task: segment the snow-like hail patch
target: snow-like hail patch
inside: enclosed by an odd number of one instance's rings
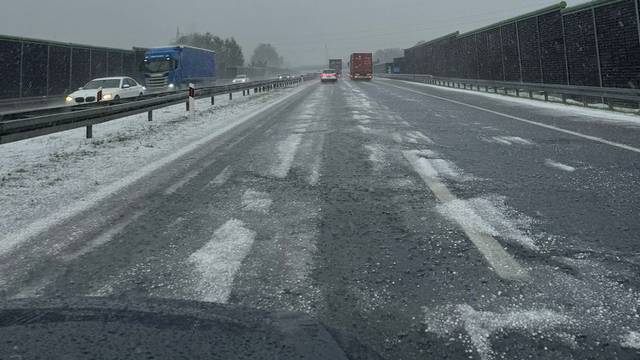
[[[298,134],[291,135],[285,140],[279,143],[277,148],[278,154],[278,163],[272,167],[270,172],[272,176],[279,178],[286,178],[289,172],[292,165],[298,148],[302,140],[302,135]]]
[[[220,186],[226,183],[230,178],[232,174],[232,170],[227,166],[223,171],[214,178],[208,185],[213,186]]]
[[[492,138],[494,142],[506,145],[510,145],[514,144],[530,146],[535,144],[531,141],[520,137],[512,136],[497,136]]]
[[[242,199],[242,206],[244,210],[257,212],[268,213],[273,201],[268,193],[260,192],[251,189],[244,192]]]
[[[507,213],[516,213],[504,204],[504,199],[498,198],[494,199],[476,198],[469,200],[462,200],[458,199],[442,204],[438,205],[437,209],[442,215],[455,222],[463,225],[480,233],[494,237],[498,237],[511,241],[531,250],[539,250],[535,240],[524,232],[530,230],[533,221],[527,217],[519,215],[514,219],[509,217]]]
[[[432,178],[444,177],[453,180],[459,180],[457,181],[465,180],[463,173],[456,165],[449,161],[437,158],[437,154],[429,150],[414,151],[405,151],[405,157],[420,174]]]
[[[353,116],[355,120],[357,120],[361,122],[362,123],[369,123],[372,118],[368,115],[360,114],[354,114]]]
[[[631,331],[622,337],[621,345],[624,347],[636,349],[640,349],[640,332],[632,331]]]
[[[380,145],[376,144],[374,145],[365,145],[365,149],[369,152],[369,160],[373,165],[376,170],[381,169],[385,162],[385,157],[386,157],[384,148]]]
[[[367,134],[371,133],[373,131],[369,128],[361,125],[356,126],[356,128],[362,132],[362,133]]]
[[[490,360],[495,357],[490,338],[496,334],[512,330],[521,331],[533,336],[542,332],[551,332],[561,326],[571,326],[573,320],[567,316],[547,309],[533,310],[519,310],[503,313],[477,311],[467,304],[454,306],[447,306],[432,312],[425,308],[425,323],[428,331],[442,337],[451,335],[458,330],[464,330],[468,337],[468,342],[483,360]]]
[[[565,164],[554,161],[550,159],[546,159],[545,161],[545,165],[549,167],[555,168],[563,171],[570,172],[575,172],[576,168]]]
[[[224,303],[228,301],[235,275],[239,269],[243,260],[249,252],[254,242],[256,236],[255,232],[246,228],[243,222],[235,219],[227,222],[215,231],[211,240],[203,247],[190,256],[189,260],[195,267],[197,280],[195,289],[200,301]]]
[[[407,136],[410,140],[410,142],[416,143],[420,142],[423,142],[430,145],[434,144],[433,140],[422,133],[423,132],[417,131],[411,131],[407,133]]]

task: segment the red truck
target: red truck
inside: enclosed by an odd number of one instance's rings
[[[350,76],[352,80],[373,80],[373,58],[372,53],[353,53],[350,58]]]

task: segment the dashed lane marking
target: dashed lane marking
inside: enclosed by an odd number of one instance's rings
[[[502,247],[498,241],[491,236],[483,233],[466,222],[462,222],[458,221],[458,224],[463,230],[467,236],[483,255],[487,261],[498,275],[502,278],[508,280],[524,280],[528,278],[526,270],[520,266],[512,256]],[[428,159],[420,157],[419,154],[413,151],[406,151],[402,153],[406,159],[427,185],[439,201],[446,204],[458,200],[454,194],[438,179],[438,172],[431,164]]]

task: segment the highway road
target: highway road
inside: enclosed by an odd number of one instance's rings
[[[0,252],[0,296],[5,299],[33,297],[111,296],[133,298],[157,297],[230,303],[268,310],[304,312],[332,327],[344,329],[388,359],[636,359],[640,357],[640,217],[640,124],[617,114],[539,106],[391,80],[378,79],[372,82],[340,81],[336,84],[307,84],[241,124],[206,141],[143,178],[81,212],[72,214],[16,247]]]

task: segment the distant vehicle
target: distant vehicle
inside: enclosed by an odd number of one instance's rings
[[[68,105],[75,105],[89,103],[94,103],[98,101],[98,92],[102,90],[102,99],[99,101],[116,101],[122,99],[139,97],[145,95],[146,88],[141,85],[131,78],[127,77],[111,77],[95,79],[91,81],[66,97],[65,102]]]
[[[341,77],[343,72],[343,63],[342,59],[330,59],[329,62],[329,68],[332,69],[336,70],[338,76]]]
[[[350,58],[350,76],[352,80],[373,80],[373,58],[372,53],[353,53]]]
[[[173,91],[187,88],[191,82],[198,87],[203,87],[214,86],[216,81],[216,54],[214,51],[186,46],[172,46],[170,47],[162,47],[149,49],[145,54],[142,66],[147,88],[152,92]]]
[[[278,76],[279,80],[288,80],[292,78],[293,77],[289,74],[282,74]]]
[[[233,84],[243,83],[247,83],[250,82],[250,81],[247,75],[241,74],[242,75],[237,75],[232,81]]]
[[[325,69],[321,74],[321,82],[337,82],[338,78],[338,75],[335,69]]]

